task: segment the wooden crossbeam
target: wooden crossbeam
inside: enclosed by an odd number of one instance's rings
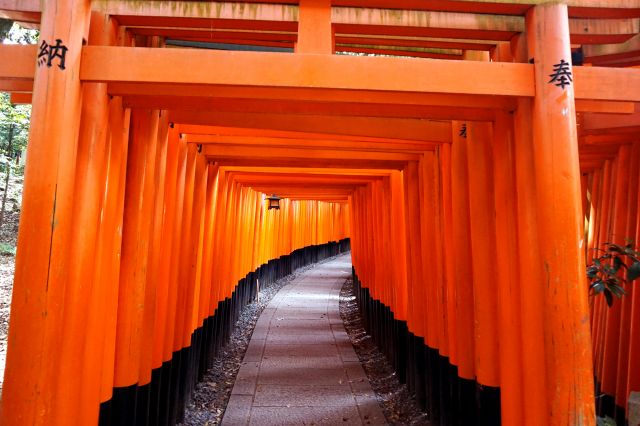
[[[599,134],[622,133],[637,133],[640,129],[640,104],[638,107],[638,111],[632,114],[623,115],[593,114],[586,115],[583,120],[581,130],[583,134],[591,134],[595,135]]]
[[[290,174],[278,175],[259,173],[239,173],[237,172],[232,174],[235,181],[248,184],[258,184],[262,183],[275,184],[291,183],[309,185],[342,184],[366,184],[379,179],[375,177],[342,176],[332,175],[292,175]]]
[[[391,170],[370,169],[334,168],[330,169],[294,166],[292,167],[273,167],[260,165],[258,166],[221,166],[220,169],[226,172],[251,173],[281,174],[292,175],[300,175],[302,174],[310,176],[326,175],[339,176],[351,176],[375,178],[387,177],[391,174]]]
[[[294,5],[261,3],[253,4],[229,2],[175,1],[170,2],[154,1],[135,1],[92,0],[92,9],[109,15],[124,16],[169,17],[208,19],[257,20],[266,21],[283,21],[296,22],[298,18],[298,7]]]
[[[640,140],[640,134],[633,132],[627,133],[619,133],[596,135],[587,135],[580,137],[580,143],[585,146],[590,145],[612,145],[632,143]]]
[[[337,32],[350,33],[366,32],[370,34],[388,34],[414,36],[449,37],[463,39],[480,39],[508,41],[516,34],[525,31],[524,18],[519,16],[500,16],[481,14],[387,9],[334,7],[332,11],[332,20]],[[640,20],[636,18],[622,18],[605,20],[585,19],[570,19],[570,31],[572,43],[583,44],[616,43],[622,42],[638,33],[640,26]]]
[[[31,93],[33,90],[33,80],[26,80],[4,79],[0,78],[0,91],[16,93]]]
[[[346,168],[353,169],[369,169],[392,170],[403,170],[406,164],[406,161],[386,160],[358,160],[305,158],[304,160],[292,158],[278,159],[274,159],[268,158],[264,159],[252,158],[221,158],[210,156],[210,160],[226,167],[272,167],[276,168],[289,167],[287,168],[295,167],[322,168],[329,169],[333,168],[342,169]]]
[[[371,7],[382,8],[461,12],[506,15],[523,15],[531,6],[548,2],[546,0],[435,0],[428,2],[420,0],[332,0],[333,6],[351,7]],[[611,19],[615,18],[636,17],[640,16],[640,2],[636,0],[566,0],[565,2],[569,7],[569,16],[574,17]],[[162,2],[146,1],[138,1],[134,3],[126,0],[94,0],[93,7],[99,10],[107,9],[134,14],[143,12],[135,9],[135,5],[140,4],[152,9],[146,9],[147,14],[151,10],[162,10],[163,5],[153,4]],[[0,9],[40,12],[40,0],[0,0]],[[250,10],[256,6],[277,6],[281,5],[294,6],[299,2],[295,0],[247,0],[236,5]],[[183,3],[197,3],[192,6],[196,9],[207,2],[197,2],[175,1],[165,7],[165,10],[174,5],[178,7]],[[183,6],[179,11],[183,13],[191,11]]]
[[[419,119],[426,119],[484,121],[492,121],[495,116],[494,110],[483,108],[467,108],[460,106],[448,106],[380,104],[374,104],[350,102],[331,103],[288,100],[266,100],[223,98],[148,96],[142,97],[128,97],[124,99],[125,106],[152,109],[207,111],[210,115],[219,112],[273,113],[299,115],[319,115],[347,117],[351,116]]]
[[[453,38],[414,37],[386,35],[354,34],[346,34],[336,33],[335,40],[337,44],[373,44],[381,46],[413,47],[434,48],[462,49],[469,50],[491,50],[496,46],[496,42],[491,40],[468,40]]]
[[[37,54],[37,46],[33,45],[18,45],[0,44],[0,77],[8,78],[12,80],[28,80],[33,81],[35,69],[35,61]]]
[[[362,90],[358,91],[338,89],[321,89],[305,87],[254,87],[219,85],[196,85],[164,84],[126,83],[109,83],[109,93],[116,96],[150,96],[183,97],[189,96],[215,98],[233,98],[259,100],[311,101],[329,103],[358,103],[396,105],[435,106],[479,109],[489,109],[512,110],[516,109],[516,102],[513,98],[502,96],[479,97],[474,95],[405,92],[386,92],[374,90]]]
[[[413,59],[378,57],[349,57],[345,56],[243,52],[218,52],[183,49],[163,49],[86,46],[83,51],[81,78],[86,81],[205,84],[289,87],[303,87],[364,90],[518,96],[533,96],[533,65],[518,63],[492,63],[465,61],[426,61]],[[612,69],[593,67],[574,67],[577,98],[587,99],[640,101],[640,71],[636,69]],[[474,79],[465,78],[474,74]]]
[[[345,196],[349,195],[358,187],[363,185],[322,186],[318,187],[303,186],[292,184],[252,184],[248,185],[244,184],[260,192],[267,193],[277,193],[281,195],[301,195],[305,194],[310,195],[341,195]]]
[[[203,153],[207,156],[213,159],[221,158],[228,159],[241,158],[264,159],[291,159],[304,160],[313,159],[346,160],[376,160],[406,162],[409,161],[418,161],[421,155],[413,153],[393,152],[335,149],[307,148],[279,147],[273,147],[267,150],[261,147],[235,145],[208,145],[203,148]]]
[[[640,55],[640,34],[636,34],[636,35],[623,43],[595,45],[584,46],[583,49],[585,60],[596,64],[602,62],[627,58],[631,56],[636,56]]]
[[[192,135],[185,135],[186,142],[207,145],[211,144],[224,145],[246,145],[268,147],[328,148],[339,149],[375,150],[394,151],[407,151],[416,152],[433,151],[438,144],[437,142],[368,142],[337,140],[323,139],[298,139],[265,137],[253,136],[249,137],[243,136]]]
[[[335,134],[328,137],[326,133],[264,129],[256,129],[244,127],[212,126],[181,124],[176,124],[177,130],[188,138],[192,135],[205,136],[218,136],[274,138],[278,138],[296,140],[325,140],[329,139],[333,141],[368,143],[418,144],[423,143],[414,141],[395,138],[385,138]],[[431,128],[429,133],[431,141],[450,142],[451,122],[439,122],[431,121],[429,124]]]
[[[407,162],[420,160],[420,155],[408,153],[341,150],[315,149],[307,148],[303,149],[274,147],[268,150],[260,147],[232,146],[223,146],[209,145],[203,147],[203,153],[211,161],[217,162],[222,165],[251,166],[261,165],[271,167],[286,167],[290,166],[318,168],[377,168],[401,170]]]
[[[435,0],[427,2],[420,0],[334,0],[334,6],[358,7],[372,7],[396,9],[406,9],[476,13],[506,15],[524,15],[529,8],[537,4],[542,4],[549,1],[544,0]],[[615,18],[638,17],[640,13],[640,2],[636,0],[627,1],[593,0],[564,0],[569,7],[569,16],[585,18]]]
[[[434,139],[443,140],[440,129],[436,134],[428,120],[372,117],[350,117],[315,115],[294,115],[259,113],[195,111],[190,110],[170,111],[169,118],[173,123],[188,124],[211,125],[230,127],[236,127],[317,133],[328,135],[345,135],[420,141],[431,141],[431,131]]]
[[[159,83],[185,85],[212,85],[290,88],[295,87],[340,90],[361,90],[405,93],[409,92],[482,95],[493,96],[533,96],[533,65],[518,63],[491,63],[467,61],[425,60],[405,58],[371,57],[353,57],[329,55],[204,51],[191,49],[161,49],[118,47],[84,46],[80,79],[87,81],[117,83]],[[598,67],[573,67],[576,99],[640,101],[640,69],[616,69]],[[0,58],[11,57],[12,61],[0,60],[0,76],[8,78],[28,79],[33,77],[36,46],[13,46],[1,45]]]
[[[187,49],[161,49],[118,47],[86,46],[83,50],[81,79],[86,81],[242,85],[262,87],[303,87],[369,90],[523,96],[533,96],[533,70],[531,64],[507,63],[490,63],[459,61],[426,61],[402,58],[372,57],[354,57],[330,55],[206,51]],[[474,74],[474,79],[465,78]]]

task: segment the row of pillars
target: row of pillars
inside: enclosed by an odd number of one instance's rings
[[[597,408],[600,415],[615,418],[618,424],[624,424],[628,397],[632,391],[640,391],[640,367],[637,362],[640,356],[640,291],[633,285],[626,286],[627,295],[619,300],[615,300],[610,309],[603,297],[590,297],[590,302],[593,342],[593,354],[596,380]],[[583,193],[584,211],[588,242],[586,256],[588,260],[599,257],[604,244],[609,242],[626,246],[630,241],[635,248],[640,240],[640,200],[638,188],[640,187],[640,142],[620,146],[614,159],[605,160],[602,167],[583,175]]]
[[[557,85],[550,79],[560,63],[571,61],[567,6],[559,4],[545,4],[532,7],[526,15],[526,37],[515,38],[510,49],[496,49],[493,60],[532,61],[535,72],[535,98],[519,100],[514,113],[499,113],[494,122],[453,122],[453,144],[443,145],[385,179],[358,190],[353,197],[352,224],[353,265],[361,288],[365,312],[374,312],[381,321],[396,323],[389,330],[407,329],[407,339],[400,333],[390,352],[403,352],[398,366],[409,364],[407,381],[416,394],[425,398],[424,405],[434,424],[491,424],[496,406],[504,425],[595,425],[594,394],[589,315],[585,269],[580,176],[573,85]],[[468,410],[470,417],[454,418],[436,409],[444,398],[466,398],[460,391],[471,381],[478,387],[460,410]],[[454,378],[440,375],[435,387],[433,370],[443,370],[442,362],[455,372]],[[438,356],[430,361],[424,354],[435,350]],[[481,60],[485,58],[467,54],[467,59]]]
[[[196,145],[186,143],[177,126],[169,122],[166,111],[124,108],[121,98],[108,96],[106,83],[81,83],[79,76],[81,45],[133,45],[111,18],[91,12],[89,0],[62,0],[44,3],[40,38],[44,41],[63,40],[66,47],[65,67],[38,66],[35,74],[32,121],[17,253],[1,423],[6,425],[119,424],[174,424],[204,364],[198,357],[228,337],[228,326],[241,305],[249,301],[259,278],[265,284],[303,264],[333,253],[343,246],[325,243],[344,239],[349,233],[348,205],[309,201],[281,201],[280,211],[267,211],[263,195],[234,181],[232,173],[209,161]],[[198,351],[184,352],[198,344]],[[302,248],[315,246],[311,253]]]

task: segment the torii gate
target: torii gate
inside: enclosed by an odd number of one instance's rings
[[[4,424],[173,424],[212,352],[220,345],[237,309],[250,298],[256,274],[272,278],[298,264],[339,249],[325,244],[350,237],[362,304],[399,373],[425,406],[434,424],[594,424],[594,376],[588,300],[584,271],[585,249],[609,238],[603,224],[600,235],[585,242],[583,202],[612,183],[610,162],[619,148],[628,161],[618,175],[638,179],[637,131],[640,76],[638,65],[639,1],[570,0],[566,2],[444,0],[425,3],[414,1],[303,0],[284,3],[95,0],[0,0],[0,15],[41,28],[39,46],[0,46],[0,90],[13,91],[13,100],[33,103],[2,409]],[[640,303],[637,290],[623,314],[611,317],[601,305],[593,308],[594,337],[603,336],[608,345],[596,346],[596,377],[604,393],[623,411],[629,391],[640,385],[637,367],[629,362],[640,350],[637,333],[614,338],[621,320],[637,327]],[[279,214],[264,211],[260,193],[278,193],[286,197]],[[638,233],[637,211],[626,216],[624,232]],[[587,66],[572,66],[572,49],[579,49]],[[608,213],[597,208],[588,224],[608,220]],[[625,346],[626,361],[613,355]]]

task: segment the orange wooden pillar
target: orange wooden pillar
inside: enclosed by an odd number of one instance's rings
[[[523,423],[523,404],[524,396],[522,384],[522,343],[520,311],[521,307],[518,257],[517,224],[515,164],[513,120],[508,113],[498,113],[494,125],[494,140],[493,144],[494,162],[494,170],[496,241],[496,253],[498,296],[498,327],[500,339],[499,343],[501,402],[502,423],[506,425]]]
[[[159,370],[153,371],[154,379],[152,383],[153,360],[155,341],[154,342],[155,322],[159,320],[157,309],[157,294],[159,279],[164,208],[164,199],[166,182],[169,122],[166,111],[161,111],[159,117],[156,152],[154,162],[154,173],[151,183],[156,190],[151,211],[149,217],[151,228],[146,276],[143,321],[138,388],[138,392],[136,404],[136,417],[138,422],[147,422],[152,419],[157,422],[158,403],[157,398],[159,389],[154,388],[152,393],[152,385],[159,383]]]
[[[447,308],[448,302],[444,276],[444,272],[442,240],[438,235],[442,225],[441,210],[440,177],[438,158],[434,152],[428,151],[423,153],[420,163],[420,174],[421,192],[422,255],[423,284],[426,288],[424,310],[426,310],[425,321],[426,334],[425,338],[426,348],[426,381],[427,411],[431,413],[431,419],[435,422],[446,424],[451,423],[451,416],[453,400],[451,396],[451,378],[455,376],[451,373],[448,355],[448,333]]]
[[[180,353],[176,343],[177,319],[179,307],[180,282],[180,261],[182,253],[183,217],[184,215],[187,177],[187,143],[180,138],[177,129],[171,129],[169,133],[170,140],[178,145],[175,196],[173,208],[174,214],[173,225],[169,231],[172,235],[172,250],[164,255],[169,264],[168,302],[165,337],[163,347],[163,362],[168,364],[163,370],[161,381],[162,385],[160,397],[160,418],[169,419],[169,423],[175,422],[176,412],[175,406],[177,398],[176,394],[180,357]]]
[[[471,231],[470,237],[471,241],[472,272],[474,293],[475,333],[475,368],[478,385],[482,385],[478,408],[481,421],[489,423],[495,422],[499,416],[499,387],[500,383],[499,368],[500,361],[499,357],[498,310],[496,292],[503,284],[498,281],[501,277],[497,272],[497,268],[506,266],[496,264],[496,236],[495,207],[493,183],[493,154],[492,150],[493,132],[492,123],[479,122],[468,124],[467,136],[469,192],[469,211]]]
[[[634,325],[632,321],[632,312],[634,295],[637,291],[634,285],[627,285],[627,296],[620,301],[622,305],[619,350],[618,348],[616,395],[616,418],[619,423],[626,421],[624,413],[627,409],[627,403],[630,392],[635,390],[629,387],[630,366],[636,358],[631,356],[630,351],[633,338],[632,329]],[[638,184],[640,165],[640,143],[636,142],[628,148],[630,152],[630,160],[627,170],[627,201],[626,224],[623,239],[625,243],[629,240],[637,241],[636,235],[637,231],[638,203]]]
[[[567,6],[560,4],[542,4],[529,9],[526,18],[529,55],[534,60],[535,92],[532,114],[534,144],[533,155],[536,180],[536,204],[538,232],[543,269],[537,288],[544,294],[544,323],[547,390],[550,410],[547,425],[562,425],[595,424],[594,407],[593,377],[584,257],[578,155],[573,84],[568,78],[571,68],[571,57]]]
[[[474,291],[472,274],[473,266],[473,259],[471,255],[471,227],[469,215],[469,192],[468,153],[465,135],[467,131],[467,123],[453,122],[452,127],[451,167],[452,211],[453,240],[451,246],[451,255],[455,258],[465,257],[466,261],[457,264],[454,277],[456,285],[456,319],[457,375],[459,379],[457,387],[459,422],[463,424],[475,421],[475,410],[469,410],[469,406],[475,406],[475,381],[476,373],[475,369],[474,308]]]
[[[599,200],[599,212],[597,233],[595,238],[594,247],[601,248],[603,243],[607,242],[610,237],[611,229],[611,212],[613,207],[615,182],[615,165],[611,160],[605,160],[603,168],[602,193]],[[604,349],[604,345],[606,329],[606,320],[608,313],[608,307],[602,297],[594,299],[594,315],[598,317],[598,321],[592,331],[594,339],[594,367],[598,392],[601,386],[601,381],[603,369]],[[592,258],[597,256],[592,252]]]
[[[457,326],[456,299],[455,261],[453,254],[453,235],[452,188],[451,161],[451,144],[444,144],[439,147],[437,151],[439,168],[441,224],[439,228],[439,237],[442,241],[443,275],[443,284],[446,288],[445,289],[447,303],[446,310],[448,352],[449,362],[451,367],[458,365],[457,344],[456,332]]]
[[[296,52],[303,53],[310,53],[331,54],[334,50],[334,39],[331,22],[331,2],[328,0],[300,0],[299,6],[298,39],[295,48]]]
[[[114,97],[110,102],[109,145],[109,153],[107,177],[107,183],[103,197],[102,219],[99,232],[94,275],[96,290],[92,296],[100,302],[101,309],[95,309],[90,312],[89,327],[94,323],[102,324],[102,349],[100,358],[102,371],[101,375],[100,396],[101,407],[100,414],[100,421],[106,423],[110,413],[110,404],[112,397],[114,378],[117,314],[123,218],[130,119],[130,110],[122,108],[122,98]],[[95,363],[96,359],[92,356],[86,355],[84,363]]]
[[[105,84],[93,83],[84,85],[81,122],[76,161],[73,220],[75,228],[71,239],[69,257],[75,260],[70,266],[65,285],[65,305],[63,319],[63,333],[58,350],[59,363],[56,389],[56,403],[52,419],[75,419],[88,424],[97,422],[99,403],[101,363],[86,363],[83,357],[93,355],[94,359],[101,357],[101,326],[95,322],[87,324],[92,310],[99,309],[102,301],[95,298],[103,289],[94,288],[93,274],[101,209],[102,194],[105,188],[108,157],[107,128],[109,121],[109,100]],[[89,42],[94,45],[109,45],[114,35],[114,28],[104,15],[94,13],[91,22]],[[84,367],[79,375],[78,368],[80,364]]]
[[[537,238],[536,190],[535,173],[531,159],[533,155],[533,144],[531,118],[532,103],[528,100],[518,100],[518,107],[514,115],[515,135],[515,169],[518,247],[519,260],[518,281],[520,285],[520,313],[522,329],[522,385],[526,392],[526,396],[523,400],[523,411],[522,415],[524,424],[533,426],[543,424],[548,417],[546,389],[546,376],[540,372],[545,371],[543,294],[540,288],[540,277],[542,273],[542,266]]]
[[[420,173],[417,162],[411,161],[404,167],[403,174],[406,234],[407,260],[407,276],[409,301],[408,306],[408,319],[407,323],[409,334],[408,359],[409,366],[407,380],[410,391],[414,392],[419,403],[425,407],[426,401],[426,355],[425,351],[426,343],[426,317],[427,313],[425,308],[427,294],[423,266],[421,231],[422,224],[421,222]]]
[[[605,307],[605,317],[603,341],[602,371],[600,375],[600,391],[606,395],[601,403],[600,410],[610,416],[615,418],[615,411],[616,389],[618,385],[618,360],[621,341],[621,321],[623,301],[615,300],[611,307]],[[624,245],[629,209],[628,197],[629,183],[629,170],[631,150],[629,146],[620,146],[616,160],[616,170],[612,187],[613,201],[611,215],[611,226],[610,233],[607,233],[605,242],[612,242]]]
[[[628,362],[627,395],[633,391],[637,392],[640,391],[640,366],[637,361],[640,357],[640,292],[637,287],[637,280],[635,286],[629,296],[631,300],[631,312],[629,321],[630,327],[629,357]],[[636,195],[635,237],[636,245],[640,240],[640,195]],[[636,170],[635,180],[631,182],[637,189],[640,184],[640,164]],[[636,142],[634,149],[640,148],[640,143]]]
[[[203,321],[201,325],[204,327],[204,351],[202,352],[199,369],[201,373],[210,366],[209,362],[214,338],[213,334],[213,325],[211,322],[213,313],[212,304],[216,297],[215,290],[212,285],[214,271],[213,270],[214,243],[216,236],[215,232],[216,210],[218,183],[217,177],[218,173],[218,165],[208,164],[207,169],[206,203],[205,210],[205,222],[203,232],[204,243],[203,248],[203,260],[201,277],[200,277],[202,292],[199,302],[199,316]]]
[[[175,303],[174,299],[170,297],[175,286],[171,279],[171,259],[177,252],[174,242],[174,229],[176,225],[177,209],[182,207],[178,201],[180,196],[178,186],[178,174],[180,153],[181,149],[178,132],[171,123],[168,130],[166,171],[164,191],[160,257],[157,275],[156,308],[156,320],[154,326],[152,357],[153,374],[159,377],[160,388],[155,390],[152,386],[152,405],[150,411],[149,423],[153,424],[154,417],[154,397],[157,398],[157,419],[167,419],[168,384],[170,380],[172,349],[167,349],[167,342],[173,339],[169,335],[171,324],[174,319],[170,314]]]
[[[58,373],[59,357],[58,346],[63,335],[63,309],[65,302],[65,283],[70,264],[69,247],[73,230],[72,214],[74,207],[75,162],[81,110],[81,84],[78,77],[82,44],[89,24],[90,4],[89,0],[58,0],[43,3],[39,44],[46,49],[43,60],[36,65],[31,129],[28,150],[29,163],[26,167],[22,210],[17,252],[2,408],[2,423],[6,425],[21,425],[58,424],[53,411],[56,396],[54,388]]]
[[[402,184],[401,173],[394,170],[389,178],[392,225],[394,231],[391,236],[391,244],[393,271],[393,293],[396,304],[394,312],[396,319],[406,324],[407,320],[408,291],[407,286],[407,269],[397,265],[406,265],[406,232]]]
[[[170,423],[178,421],[182,416],[184,404],[184,390],[186,385],[188,354],[185,348],[185,325],[187,314],[189,288],[189,271],[191,238],[191,225],[193,218],[193,207],[196,167],[197,146],[189,144],[187,150],[182,216],[181,229],[178,238],[180,246],[180,254],[177,264],[177,278],[176,283],[177,289],[174,332],[173,339],[174,362],[171,380],[171,392],[170,399],[171,414]]]
[[[195,146],[193,185],[193,197],[190,223],[185,236],[188,240],[186,248],[184,268],[185,268],[185,279],[181,283],[186,289],[186,294],[182,333],[182,349],[186,349],[186,357],[184,365],[185,373],[180,375],[183,381],[181,397],[184,402],[180,406],[182,410],[185,403],[189,401],[195,383],[194,370],[194,312],[198,309],[197,299],[199,291],[198,284],[199,284],[197,267],[200,236],[200,231],[202,227],[207,180],[206,162],[204,157]]]
[[[424,310],[425,344],[431,349],[437,352],[441,339],[441,333],[446,325],[442,323],[443,300],[439,291],[440,284],[442,280],[440,274],[440,259],[438,255],[438,243],[435,238],[436,221],[438,216],[436,204],[436,184],[435,171],[436,165],[434,152],[425,152],[418,163],[420,190],[420,208],[421,214],[420,218],[421,232],[421,260],[422,284],[425,288]]]
[[[148,271],[149,249],[153,221],[148,219],[153,216],[156,188],[154,188],[158,123],[159,116],[157,110],[133,110],[132,115],[129,155],[127,169],[122,245],[122,257],[118,305],[118,319],[116,335],[116,349],[112,419],[116,424],[132,422],[135,418],[137,386],[138,385],[144,328],[144,313],[146,280]]]
[[[539,373],[545,369],[544,330],[544,297],[540,289],[540,277],[542,273],[542,263],[539,250],[536,205],[536,185],[535,172],[531,159],[533,158],[532,99],[517,99],[517,108],[514,114],[514,149],[516,196],[516,219],[519,262],[518,279],[520,286],[520,315],[522,331],[522,385],[526,392],[526,396],[523,400],[523,421],[525,425],[536,425],[546,423],[548,415],[548,399],[546,395],[546,376]],[[529,58],[526,34],[521,34],[511,39],[512,58],[519,62],[528,62]]]

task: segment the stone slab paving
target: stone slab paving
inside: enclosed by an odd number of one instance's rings
[[[264,310],[255,327],[222,421],[222,425],[382,425],[387,424],[367,378],[348,337],[339,314],[339,295],[342,286],[351,273],[351,262],[348,254],[317,265],[299,276],[279,292]]]

